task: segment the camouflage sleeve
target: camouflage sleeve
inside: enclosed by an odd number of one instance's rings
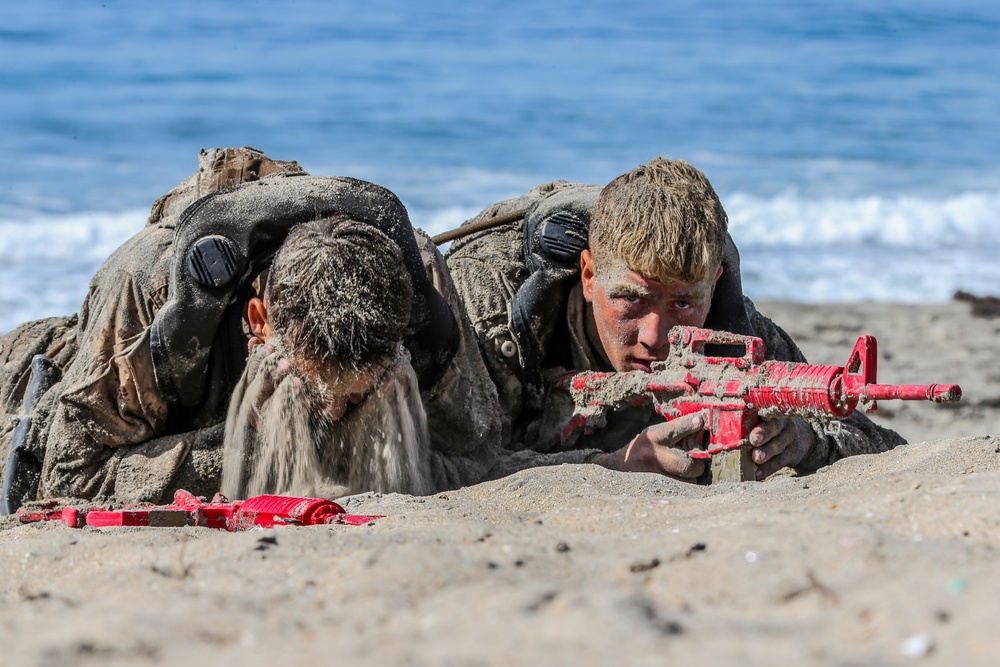
[[[517,345],[509,329],[511,300],[528,275],[524,264],[521,220],[503,224],[488,231],[473,234],[454,243],[447,254],[447,263],[461,307],[469,326],[469,340],[474,341],[480,359],[475,371],[489,380],[496,389],[500,431],[495,446],[470,455],[445,457],[435,453],[435,476],[443,489],[505,476],[532,467],[587,462],[602,450],[590,448],[543,452],[519,448],[523,444],[515,442],[515,425],[524,418],[525,388],[521,380]],[[485,210],[469,223],[508,216],[524,209],[552,188],[551,184],[537,188],[523,197],[502,202]]]
[[[431,460],[432,478],[436,491],[443,491],[502,477],[527,468],[565,463],[581,463],[599,452],[594,450],[547,453],[510,450],[511,423],[521,412],[521,384],[515,368],[516,356],[503,354],[503,344],[511,339],[507,325],[507,306],[515,288],[513,282],[496,256],[450,256],[447,268],[438,259],[441,255],[418,233],[426,268],[435,286],[449,302],[462,330],[460,346],[453,361],[438,384],[422,396],[427,413],[432,445]],[[505,242],[517,243],[516,239],[506,237]],[[514,236],[501,230],[501,236]]]
[[[584,463],[600,451],[595,449],[543,453],[531,450],[512,450],[512,425],[522,413],[522,388],[518,372],[501,348],[508,341],[514,345],[506,324],[506,316],[491,318],[483,306],[490,301],[475,296],[505,294],[507,284],[492,266],[476,261],[457,261],[460,276],[475,275],[475,285],[466,279],[462,296],[471,296],[476,305],[472,309],[473,325],[457,290],[444,291],[461,323],[462,337],[458,353],[442,380],[423,396],[432,443],[431,460],[432,479],[436,491],[443,491],[502,477],[529,468],[567,463]],[[489,277],[501,286],[500,291],[483,290]]]
[[[214,453],[221,441],[217,427],[167,436],[168,406],[157,385],[149,348],[149,326],[167,298],[173,235],[177,219],[189,205],[204,195],[242,183],[286,173],[304,173],[296,163],[272,160],[256,149],[244,147],[201,150],[198,170],[153,204],[147,226],[116,250],[95,274],[80,315],[78,353],[66,370],[47,434],[44,438],[45,453],[40,490],[41,497],[111,497],[124,502],[147,500],[157,503],[182,465],[190,465],[185,475],[193,490],[198,482],[210,488],[219,466]]]
[[[816,435],[816,445],[813,450],[795,469],[798,473],[809,473],[845,457],[856,455],[882,452],[907,443],[902,437],[893,431],[876,425],[867,416],[856,410],[849,418],[840,421],[839,431],[831,427],[832,421],[817,419],[805,419]],[[805,363],[807,359],[788,334],[771,320],[756,310],[752,302],[746,298],[746,306],[755,335],[764,340],[767,359]]]
[[[499,452],[503,427],[496,389],[486,369],[471,326],[442,255],[422,231],[416,230],[415,235],[425,269],[435,288],[445,299],[451,308],[460,330],[459,346],[442,377],[432,388],[422,393],[421,398],[426,411],[431,441],[432,480],[437,491],[482,482]]]
[[[167,406],[156,385],[150,356],[148,327],[166,295],[172,230],[155,226],[147,227],[116,251],[95,275],[80,315],[78,352],[65,372],[46,438],[40,497],[112,495],[119,464],[128,451],[123,447],[144,443],[163,434],[167,417]],[[161,461],[174,468],[187,452],[180,442],[167,447],[161,442],[157,451]]]
[[[525,389],[521,381],[517,346],[509,328],[510,304],[519,287],[527,277],[523,261],[520,223],[510,223],[489,231],[474,235],[453,244],[447,255],[447,264],[463,311],[471,328],[471,338],[480,353],[485,372],[496,388],[502,431],[501,439],[504,446],[509,445],[513,429],[523,410]],[[473,221],[488,215],[503,216],[507,211],[503,209],[494,212],[489,209]]]

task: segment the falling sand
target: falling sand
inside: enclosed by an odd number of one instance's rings
[[[222,492],[230,498],[245,498],[263,494],[278,494],[334,498],[365,490],[422,494],[431,492],[429,465],[429,438],[415,374],[404,351],[399,354],[369,396],[338,418],[325,417],[315,406],[315,395],[280,352],[269,347],[256,351],[256,363],[249,364],[235,391],[226,424]]]

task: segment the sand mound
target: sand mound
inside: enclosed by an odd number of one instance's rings
[[[505,479],[430,497],[364,494],[344,500],[351,512],[387,515],[370,526],[291,528],[231,534],[193,528],[72,530],[57,524],[14,525],[8,520],[0,531],[0,553],[5,575],[0,605],[0,635],[7,664],[46,665],[158,664],[539,665],[786,664],[992,664],[1000,650],[994,619],[1000,592],[1000,438],[966,433],[969,428],[1000,435],[991,407],[953,409],[924,405],[896,411],[890,424],[924,432],[956,431],[883,454],[845,459],[808,477],[784,475],[763,483],[730,483],[701,487],[651,475],[616,473],[591,466],[563,466],[525,471]],[[922,381],[972,381],[966,395],[985,397],[998,391],[989,383],[998,338],[972,335],[983,322],[958,320],[948,325],[969,339],[944,353],[883,346],[883,376],[932,373]],[[806,347],[821,347],[833,324],[868,321],[865,305],[796,310],[787,305]],[[880,306],[878,322],[901,341],[930,309]],[[945,310],[952,319],[969,316],[952,303]],[[936,360],[933,368],[896,367]]]

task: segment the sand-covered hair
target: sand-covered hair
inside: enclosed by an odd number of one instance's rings
[[[727,216],[716,193],[703,173],[686,162],[658,157],[612,180],[599,194],[590,229],[590,249],[598,266],[605,265],[608,260],[618,259],[633,271],[662,282],[671,282],[680,278],[688,282],[699,282],[710,278],[720,265],[727,238]]]
[[[271,327],[289,351],[323,361],[334,360],[344,369],[361,370],[394,356],[409,322],[412,297],[412,285],[399,247],[376,227],[340,215],[294,226],[276,256],[267,279],[266,296]]]

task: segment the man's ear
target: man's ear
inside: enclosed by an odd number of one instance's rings
[[[594,283],[596,279],[596,268],[594,265],[594,259],[591,253],[587,248],[581,251],[580,259],[582,291],[584,298],[589,302],[593,302],[593,293]]]
[[[723,265],[720,264],[717,270],[713,284],[713,291],[718,281],[723,274],[724,270]]]
[[[266,301],[260,298],[254,297],[249,300],[247,317],[253,336],[266,343],[271,334],[271,330],[267,317],[267,308]]]

